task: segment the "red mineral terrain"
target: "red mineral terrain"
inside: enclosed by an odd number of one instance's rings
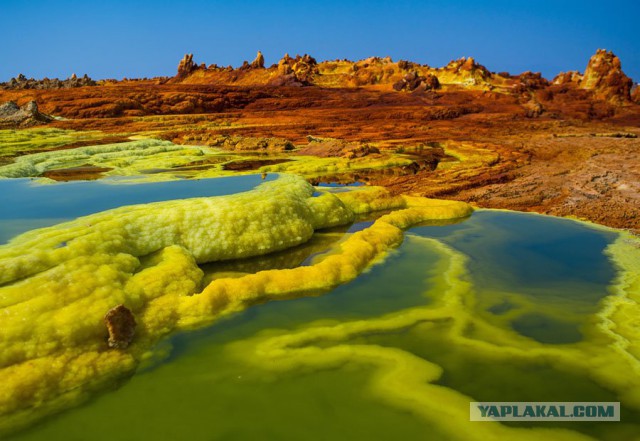
[[[175,77],[117,81],[72,78],[68,80],[28,80],[22,76],[0,85],[0,102],[14,101],[7,111],[35,100],[41,113],[62,118],[40,121],[51,127],[79,130],[99,130],[111,134],[146,133],[181,144],[213,145],[232,150],[272,150],[294,154],[354,158],[388,152],[415,158],[414,164],[392,172],[362,171],[340,179],[364,181],[385,186],[395,192],[468,201],[480,207],[512,209],[583,218],[606,225],[640,231],[640,163],[637,159],[640,142],[640,91],[624,73],[619,58],[609,51],[597,50],[583,72],[563,72],[550,81],[531,71],[515,75],[491,72],[472,58],[460,58],[441,68],[375,57],[355,62],[344,60],[319,62],[309,55],[285,56],[277,63],[267,67],[261,53],[238,68],[195,63],[192,54],[184,55]],[[239,171],[254,168],[255,163],[238,165]]]

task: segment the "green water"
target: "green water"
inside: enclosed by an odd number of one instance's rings
[[[423,238],[435,238],[467,257],[467,267],[475,301],[470,303],[471,313],[504,330],[556,348],[584,340],[582,330],[616,273],[603,251],[617,236],[568,220],[499,211],[480,211],[464,222],[417,227],[409,231],[403,244],[391,255],[352,282],[317,297],[278,301],[256,306],[205,329],[177,335],[160,345],[166,356],[146,367],[117,389],[101,394],[82,406],[52,417],[15,436],[11,440],[310,440],[445,440],[449,437],[429,421],[408,410],[387,403],[371,390],[372,369],[369,365],[351,362],[325,369],[294,369],[285,374],[264,370],[233,355],[232,343],[261,336],[281,335],[315,327],[367,320],[416,308],[429,308],[439,300],[441,279],[449,264],[446,256]],[[461,392],[476,401],[619,401],[616,395],[590,380],[586,373],[561,371],[545,359],[530,361],[498,359],[451,343],[448,336],[451,321],[443,320],[393,331],[364,333],[343,343],[397,348],[439,365],[444,370],[436,384]],[[536,427],[561,427],[607,440],[624,440],[640,432],[640,417],[623,403],[622,423],[536,423]],[[283,265],[280,260],[255,262],[255,270],[305,264],[310,253],[304,253]],[[366,222],[352,226],[352,230],[367,226]],[[515,427],[524,427],[525,423],[511,423]],[[474,430],[466,425],[459,430]],[[328,341],[317,345],[336,344]]]

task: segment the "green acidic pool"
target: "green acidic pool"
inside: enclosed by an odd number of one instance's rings
[[[511,212],[482,210],[463,222],[411,228],[400,248],[355,280],[320,296],[259,304],[204,329],[175,336],[158,347],[158,357],[128,380],[77,408],[52,417],[27,430],[14,435],[10,440],[203,440],[438,440],[461,439],[491,423],[455,422],[451,412],[468,412],[468,401],[621,401],[619,397],[568,356],[601,344],[586,331],[618,272],[604,251],[619,235],[569,220]],[[540,434],[541,439],[627,439],[640,432],[640,417],[631,405],[622,401],[622,423],[512,423],[515,433],[497,431],[497,439],[518,439],[531,428],[560,428],[568,431]],[[402,399],[384,389],[403,390],[403,377],[384,376],[385,356],[399,367],[413,359],[442,369],[434,382],[418,381]],[[457,286],[459,296],[446,297]],[[243,272],[252,272],[251,264],[242,267]],[[262,269],[262,261],[255,263],[255,271]],[[294,262],[304,265],[304,256]],[[323,351],[327,357],[315,359]]]

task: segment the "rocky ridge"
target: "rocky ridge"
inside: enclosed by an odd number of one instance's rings
[[[25,77],[23,74],[19,74],[17,77],[11,78],[8,82],[0,83],[0,89],[10,90],[23,89],[56,89],[73,88],[89,86],[95,86],[97,83],[85,74],[84,76],[78,77],[74,74],[70,77],[64,80],[61,80],[57,78],[50,79],[46,77],[40,80]]]
[[[525,72],[515,76],[505,73],[494,73],[471,57],[465,57],[452,61],[442,68],[436,68],[404,60],[394,61],[389,57],[371,57],[360,61],[338,60],[319,62],[308,54],[292,57],[287,54],[274,65],[266,68],[263,54],[259,51],[253,62],[246,61],[238,69],[194,63],[192,54],[188,54],[179,62],[177,74],[171,81],[193,84],[205,84],[251,86],[314,86],[334,88],[381,87],[390,90],[419,93],[440,89],[444,91],[462,88],[515,95],[526,95],[523,100],[527,113],[538,116],[543,111],[530,96],[533,91],[552,90],[555,85],[588,91],[595,98],[613,105],[621,105],[631,101],[632,80],[623,73],[619,58],[609,51],[599,49],[589,61],[584,74],[574,71],[561,73],[550,82],[538,72]],[[638,92],[634,91],[634,97],[638,97]]]

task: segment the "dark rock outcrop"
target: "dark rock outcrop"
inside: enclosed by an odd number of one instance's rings
[[[88,86],[95,86],[97,83],[85,74],[84,76],[78,77],[74,74],[66,80],[61,80],[57,78],[51,79],[45,77],[44,79],[38,80],[31,78],[26,78],[23,74],[19,74],[17,77],[13,78],[7,82],[0,83],[0,89],[10,90],[25,89],[55,89],[74,88]]]
[[[263,54],[259,51],[258,50],[256,57],[252,63],[250,65],[251,68],[256,69],[260,69],[264,68],[264,62],[265,62]]]
[[[104,318],[105,323],[109,334],[108,345],[111,348],[123,349],[128,347],[132,340],[135,334],[136,322],[133,313],[127,308],[121,304],[108,311]]]
[[[401,70],[408,70],[413,69],[420,66],[419,65],[419,64],[405,60],[399,60],[397,64],[398,68]]]
[[[208,145],[222,148],[226,150],[235,151],[263,151],[280,152],[292,150],[296,147],[289,141],[281,138],[261,138],[253,137],[231,136],[224,135],[208,142]]]
[[[193,54],[185,54],[183,58],[180,60],[177,71],[177,78],[184,78],[190,75],[194,71],[198,69],[197,64],[193,60]]]
[[[19,107],[14,101],[10,101],[0,105],[0,128],[27,127],[41,124],[45,124],[53,120],[53,118],[49,116],[39,112],[37,104],[35,101],[31,101],[21,107]]]
[[[477,80],[485,80],[491,77],[491,74],[488,69],[475,61],[474,57],[463,57],[461,58],[450,62],[444,69],[453,73],[461,74],[462,73],[467,73],[471,77]]]
[[[552,81],[552,85],[579,84],[582,79],[582,75],[577,71],[568,71],[566,72],[562,72],[555,77]]]
[[[373,154],[379,154],[380,152],[378,148],[362,142],[349,142],[341,139],[313,137],[309,135],[306,139],[310,142],[295,153],[302,155],[311,155],[321,157],[343,157],[349,159],[361,158]]]
[[[242,65],[239,68],[240,71],[246,71],[254,69],[264,69],[264,57],[260,50],[258,51],[255,59],[250,63],[249,62],[245,60]]]
[[[549,81],[542,77],[541,72],[532,72],[528,71],[521,74],[516,77],[519,81],[518,88],[529,90],[536,89],[541,89],[550,85]]]
[[[312,84],[314,76],[318,74],[318,63],[314,58],[307,54],[303,56],[297,55],[294,59],[287,54],[278,62],[278,75],[270,81],[269,85],[274,86],[307,86]]]
[[[393,88],[398,91],[422,91],[440,89],[440,84],[438,78],[434,74],[429,74],[426,76],[421,76],[414,72],[410,72],[397,82],[393,84]]]

